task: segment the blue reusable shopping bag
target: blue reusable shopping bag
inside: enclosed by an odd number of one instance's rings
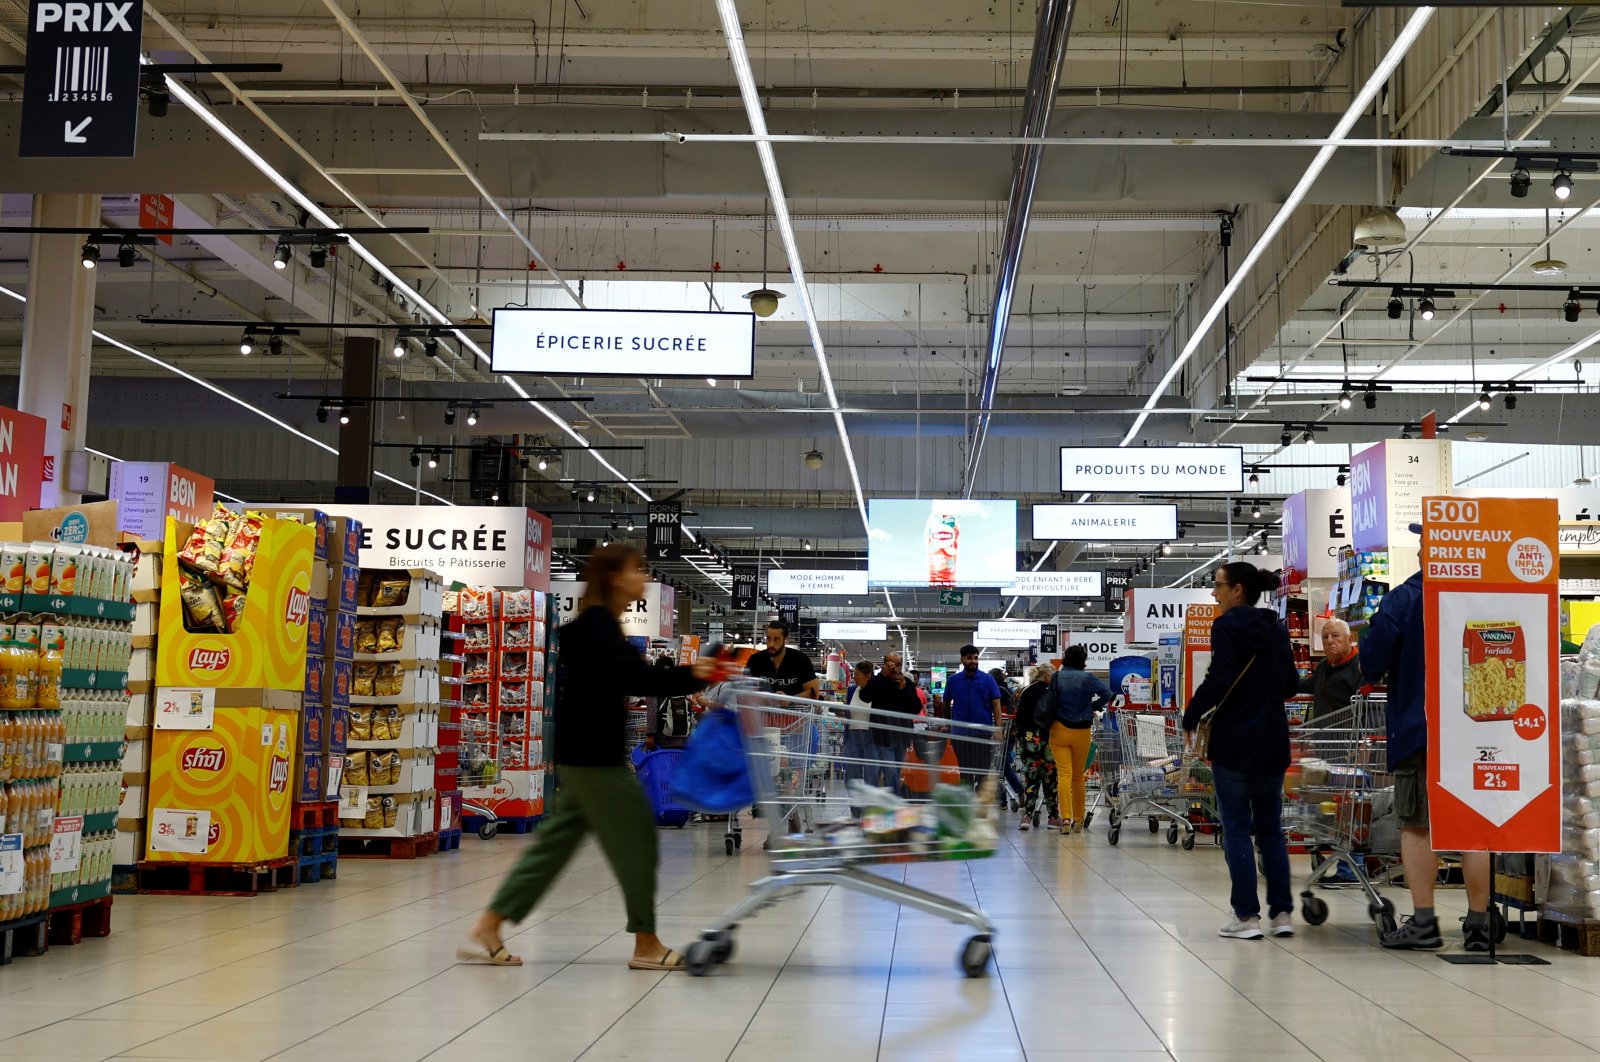
[[[676,766],[672,781],[672,797],[682,805],[705,813],[720,814],[733,812],[750,806],[754,801],[754,793],[745,758],[743,742],[736,714],[732,709],[715,709],[705,713],[696,725]]]

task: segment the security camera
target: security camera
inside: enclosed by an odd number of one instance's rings
[[[687,135],[680,132],[675,134],[674,134],[676,142],[682,144],[687,143]]]
[[[784,296],[781,292],[764,287],[745,293],[744,297],[749,301],[752,310],[758,317],[765,318],[772,316],[777,310],[780,301]]]

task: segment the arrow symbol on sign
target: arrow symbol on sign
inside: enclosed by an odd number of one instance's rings
[[[84,119],[75,128],[69,119],[64,124],[64,139],[66,143],[87,143],[87,138],[81,135],[93,120],[92,116]]]

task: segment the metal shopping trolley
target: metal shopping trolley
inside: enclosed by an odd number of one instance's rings
[[[888,750],[882,758],[846,758],[823,736],[832,722],[818,702],[770,693],[749,681],[735,681],[721,688],[726,702],[737,711],[757,802],[770,830],[770,874],[753,882],[743,900],[710,924],[687,950],[686,965],[691,974],[702,975],[734,954],[733,932],[738,924],[795,889],[810,885],[841,886],[967,925],[975,931],[961,951],[960,964],[969,976],[979,976],[989,967],[995,926],[981,910],[869,872],[870,865],[990,857],[998,846],[996,795],[1005,728],[963,723],[948,732],[916,731],[912,717],[872,708],[868,721]]]
[[[1381,934],[1396,928],[1394,903],[1379,894],[1373,879],[1374,869],[1386,873],[1399,859],[1399,829],[1394,807],[1392,775],[1387,771],[1386,698],[1382,695],[1357,696],[1348,707],[1321,714],[1291,728],[1291,742],[1296,757],[1285,787],[1297,797],[1286,824],[1291,842],[1302,842],[1312,855],[1313,868],[1302,893],[1301,914],[1309,925],[1320,925],[1329,917],[1328,903],[1311,891],[1314,886],[1335,884],[1330,878],[1360,889],[1368,900],[1368,912]]]
[[[1157,709],[1126,709],[1104,713],[1096,726],[1095,739],[1102,780],[1102,794],[1109,809],[1108,843],[1118,844],[1124,820],[1131,816],[1146,816],[1151,834],[1159,833],[1162,821],[1168,822],[1167,842],[1191,850],[1197,839],[1190,812],[1204,805],[1214,791],[1209,767],[1202,763],[1185,763],[1181,712]]]

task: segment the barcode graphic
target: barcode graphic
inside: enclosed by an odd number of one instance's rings
[[[102,102],[110,100],[108,79],[109,65],[109,47],[85,47],[76,46],[57,48],[54,85],[50,98],[51,102]]]

